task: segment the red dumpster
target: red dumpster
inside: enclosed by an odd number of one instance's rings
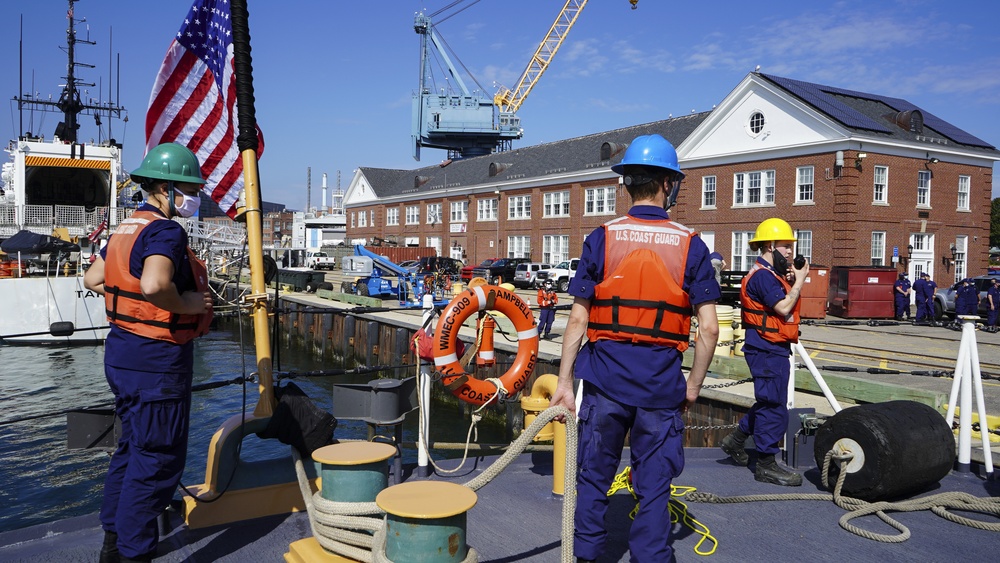
[[[826,317],[829,285],[829,268],[822,266],[810,264],[810,269],[803,286],[800,296],[801,305],[800,310],[800,318],[815,319],[822,319]]]
[[[899,272],[892,267],[854,266],[836,266],[831,269],[828,296],[830,314],[845,318],[894,319],[893,286]]]

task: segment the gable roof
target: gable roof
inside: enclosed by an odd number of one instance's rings
[[[364,167],[359,167],[378,198],[402,197],[409,199],[417,194],[457,188],[473,189],[477,186],[491,186],[523,178],[541,178],[557,174],[563,175],[591,171],[606,171],[608,177],[616,176],[610,169],[611,165],[620,161],[628,144],[637,136],[659,133],[676,147],[682,142],[703,122],[710,112],[701,112],[660,121],[486,155],[458,160],[407,171]],[[602,146],[606,144],[606,154],[602,154]]]
[[[997,153],[994,146],[903,99],[827,86],[761,73],[759,75],[842,125],[856,134],[941,145],[955,145],[978,152]]]

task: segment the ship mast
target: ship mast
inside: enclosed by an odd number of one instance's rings
[[[35,99],[33,94],[19,94],[16,98],[19,112],[28,109],[63,113],[63,120],[56,127],[55,136],[64,141],[77,142],[80,125],[78,118],[80,114],[93,115],[98,129],[98,140],[101,141],[101,115],[105,114],[110,118],[121,118],[125,109],[115,104],[111,98],[112,87],[109,83],[109,102],[86,103],[82,100],[79,87],[95,87],[94,83],[81,82],[76,76],[75,70],[77,66],[87,68],[95,68],[95,65],[77,62],[75,58],[75,44],[95,45],[96,43],[88,38],[82,39],[77,37],[75,27],[76,22],[84,23],[86,19],[77,20],[74,16],[74,5],[78,0],[68,0],[68,12],[67,45],[66,50],[68,58],[64,85],[58,101]]]

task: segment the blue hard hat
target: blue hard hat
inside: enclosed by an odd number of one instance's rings
[[[713,260],[723,260],[723,256],[720,253],[716,252],[712,252],[710,255],[710,259]]]
[[[621,162],[611,167],[612,171],[618,174],[624,174],[624,167],[630,165],[640,165],[666,169],[675,172],[683,178],[684,174],[679,167],[677,154],[675,148],[664,138],[658,134],[638,136],[628,147]]]

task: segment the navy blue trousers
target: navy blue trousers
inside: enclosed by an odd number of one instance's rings
[[[909,298],[906,296],[901,296],[897,295],[895,298],[895,317],[902,318],[909,315]]]
[[[787,429],[788,419],[787,399],[790,370],[789,356],[770,353],[754,348],[744,347],[744,355],[754,380],[754,393],[756,402],[740,421],[738,427],[744,433],[753,436],[756,449],[762,455],[777,455],[780,451],[779,445]]]
[[[988,315],[987,326],[994,327],[998,325],[998,313],[1000,313],[1000,309],[990,309]]]
[[[111,460],[104,486],[104,497],[100,512],[103,530],[117,533],[120,555],[133,558],[155,551],[158,541],[157,516],[164,511],[174,494],[185,465],[188,437],[192,374],[142,372],[105,366],[106,377],[115,397],[115,410],[122,423],[122,434]]]
[[[551,331],[554,319],[555,313],[554,309],[548,308],[542,308],[540,310],[538,330],[540,334],[547,335]]]
[[[585,382],[579,417],[577,504],[575,516],[575,556],[584,559],[598,559],[603,552],[607,537],[605,521],[609,500],[607,494],[620,463],[626,433],[630,431],[630,460],[634,488],[640,505],[629,535],[629,547],[632,563],[662,563],[674,560],[669,538],[671,526],[668,506],[672,479],[679,476],[684,466],[683,437],[683,421],[679,411],[672,409],[647,409],[622,404],[607,396],[595,386]]]

